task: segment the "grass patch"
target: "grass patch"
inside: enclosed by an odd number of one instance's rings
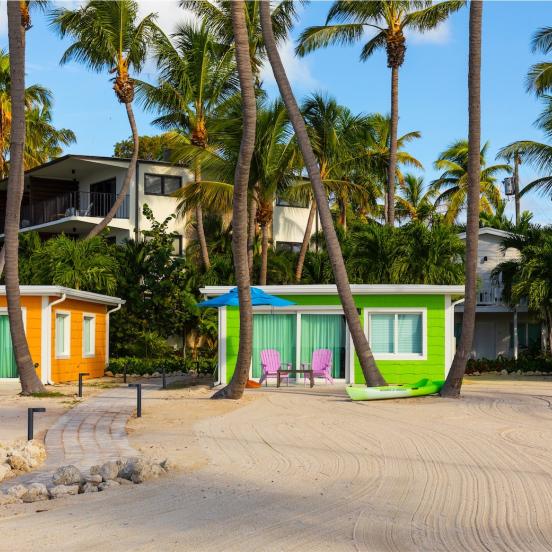
[[[65,397],[69,396],[65,394],[60,392],[53,392],[47,391],[45,392],[40,392],[32,393],[31,396],[37,398],[53,398]]]

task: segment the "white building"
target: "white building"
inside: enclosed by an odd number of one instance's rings
[[[508,232],[491,228],[479,228],[479,235],[477,272],[478,276],[478,291],[474,340],[471,354],[475,358],[486,358],[493,359],[500,355],[511,358],[514,354],[514,342],[513,335],[515,313],[513,309],[503,303],[501,299],[503,287],[501,283],[494,283],[491,275],[494,268],[503,261],[518,258],[519,252],[515,249],[502,250],[502,241],[509,236]],[[528,312],[526,303],[517,306],[517,320],[519,351],[522,351],[535,342],[541,342],[541,325],[532,314]],[[455,310],[455,335],[459,337],[462,320],[463,305],[459,303]],[[459,237],[465,241],[467,234],[461,233]]]
[[[25,172],[25,188],[21,211],[21,231],[36,231],[45,237],[63,233],[74,236],[84,235],[105,216],[113,204],[122,186],[129,160],[120,158],[82,155],[66,155]],[[148,204],[157,220],[161,221],[174,213],[179,200],[170,194],[192,181],[192,173],[187,169],[167,162],[138,160],[136,177],[123,204],[109,225],[110,236],[118,242],[131,238],[139,238],[141,231],[148,228],[149,224],[142,214],[143,205]],[[273,238],[275,245],[294,249],[301,243],[309,209],[276,204],[274,215]],[[181,255],[186,248],[186,220],[177,219],[170,222],[169,230],[176,233],[174,252]],[[0,183],[0,227],[4,226],[7,181]]]

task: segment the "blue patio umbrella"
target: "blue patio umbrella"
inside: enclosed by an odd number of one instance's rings
[[[294,305],[296,304],[294,302],[266,293],[259,288],[251,287],[251,297],[253,306],[265,305],[277,307],[282,307]],[[230,292],[198,303],[198,307],[206,307],[239,306],[238,292],[238,288],[233,288]]]

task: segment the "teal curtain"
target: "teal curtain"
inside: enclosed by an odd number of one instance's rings
[[[394,328],[395,314],[371,314],[371,327],[370,325],[371,334],[370,339],[372,351],[375,353],[394,353]]]
[[[261,363],[260,354],[263,349],[274,349],[279,351],[281,360],[284,364],[290,362],[295,369],[296,353],[296,314],[254,314],[252,374],[253,378],[260,378],[261,374]]]
[[[343,315],[313,314],[301,314],[301,362],[311,362],[313,351],[317,349],[328,349],[332,350],[333,356],[332,376],[335,378],[345,378],[345,321]]]
[[[422,314],[398,314],[398,334],[397,353],[422,354]]]
[[[17,378],[18,376],[17,370],[10,333],[9,320],[7,315],[0,315],[0,378]]]

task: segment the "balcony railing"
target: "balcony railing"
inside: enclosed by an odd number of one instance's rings
[[[486,286],[478,291],[478,299],[477,303],[480,305],[494,305],[502,303],[502,296],[503,286]]]
[[[21,227],[24,228],[56,221],[65,218],[73,216],[88,217],[104,217],[115,203],[117,195],[109,193],[72,191],[45,200],[21,206]],[[115,218],[129,218],[129,199],[128,194],[116,213]]]

